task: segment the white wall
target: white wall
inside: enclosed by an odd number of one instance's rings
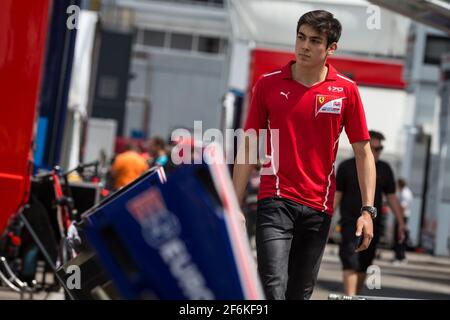
[[[255,41],[257,45],[261,44],[284,48],[293,48],[296,37],[295,33],[297,22],[301,15],[311,10],[324,9],[332,12],[341,23],[343,28],[342,36],[339,42],[339,52],[354,53],[368,55],[405,56],[407,34],[410,23],[410,19],[382,8],[377,13],[375,21],[374,10],[375,6],[364,0],[305,0],[301,1],[287,0],[231,0],[231,10],[235,11],[238,17],[237,21],[239,25],[235,27],[240,31],[241,37]]]
[[[87,134],[84,158],[84,162],[90,162],[100,160],[102,152],[104,152],[106,156],[107,161],[113,157],[114,153],[115,140],[117,128],[117,122],[112,119],[108,119],[90,118],[88,121]]]
[[[407,91],[401,90],[367,87],[359,86],[360,95],[365,109],[366,117],[369,130],[371,129],[382,132],[386,138],[384,144],[385,148],[383,152],[383,157],[390,162],[400,160],[404,153],[404,147],[406,139],[406,133],[405,126],[407,123],[407,115],[410,111],[407,102]],[[352,149],[347,136],[344,130],[341,136],[339,144],[339,150],[338,157],[345,158],[352,155]]]
[[[435,255],[441,255],[448,256],[450,253],[450,213],[449,215],[450,209],[450,203],[442,201],[439,206],[438,219],[436,234],[436,240],[434,251]]]

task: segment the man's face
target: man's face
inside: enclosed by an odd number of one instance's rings
[[[383,146],[380,139],[371,139],[370,142],[370,146],[376,162],[377,161],[378,161],[380,157],[382,151],[384,147]]]
[[[337,47],[336,42],[334,42],[327,47],[327,39],[325,33],[320,33],[315,30],[310,26],[306,24],[300,26],[298,33],[295,46],[296,62],[303,66],[312,67],[318,66],[323,64],[329,54],[333,54]]]

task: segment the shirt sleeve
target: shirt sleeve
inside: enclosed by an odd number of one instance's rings
[[[403,189],[401,193],[401,204],[403,208],[408,209],[409,209],[410,203],[412,202],[413,198],[413,196],[410,190],[408,189]]]
[[[401,206],[404,210],[408,209],[409,205],[409,203],[406,197],[407,197],[405,192],[403,191],[402,191],[399,198]]]
[[[361,141],[365,141],[370,140],[367,125],[365,114],[359,91],[355,83],[351,88],[348,97],[347,105],[344,116],[344,125],[346,133],[349,139],[350,144]]]
[[[262,86],[263,84],[261,77],[256,83],[252,90],[252,94],[249,111],[247,117],[244,127],[244,132],[250,129],[254,129],[258,133],[259,129],[267,129],[267,122],[268,114],[264,99]]]

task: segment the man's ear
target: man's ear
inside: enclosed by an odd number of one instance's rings
[[[337,49],[337,44],[338,43],[334,42],[328,47],[327,51],[328,49],[328,55],[330,55],[334,54],[334,53]]]

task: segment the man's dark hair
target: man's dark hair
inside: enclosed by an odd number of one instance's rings
[[[385,136],[380,132],[372,130],[369,130],[369,134],[371,139],[377,139],[381,141],[384,141],[385,140]]]
[[[397,181],[398,184],[400,188],[404,188],[406,186],[406,182],[403,178],[399,178]]]
[[[126,151],[137,151],[139,150],[138,143],[136,141],[130,140],[129,140],[126,145]]]
[[[339,21],[334,17],[332,13],[324,10],[317,10],[308,12],[301,16],[298,21],[297,28],[297,35],[302,24],[307,24],[315,30],[320,33],[325,33],[327,37],[327,47],[334,42],[338,42],[341,35],[342,27]]]
[[[165,142],[163,138],[159,136],[156,136],[152,138],[152,140],[155,146],[156,147],[160,149],[164,149],[165,147]]]

